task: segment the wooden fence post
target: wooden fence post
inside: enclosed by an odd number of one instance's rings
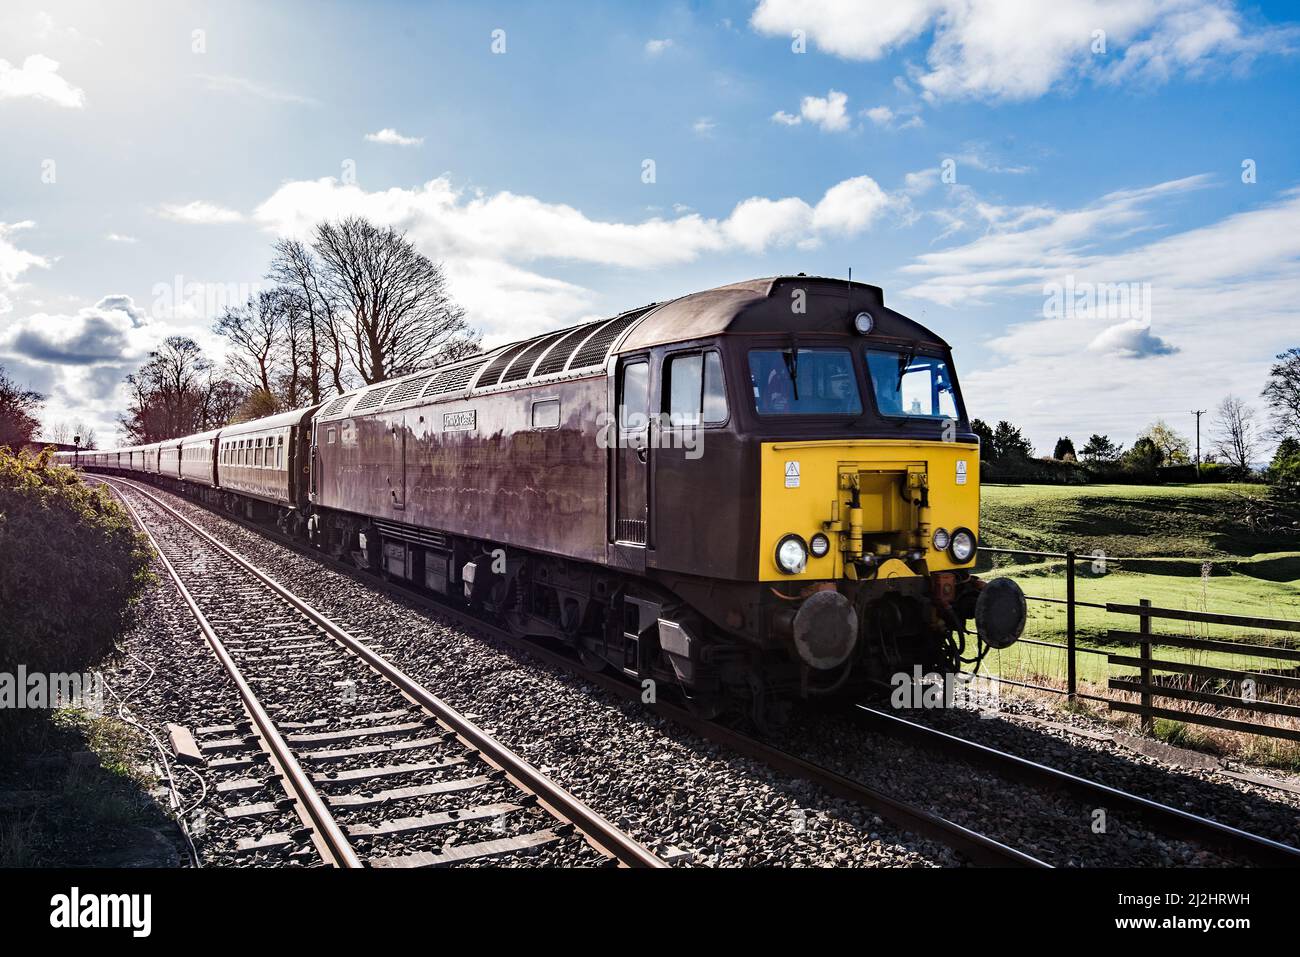
[[[1140,681],[1143,689],[1151,688],[1151,663],[1152,653],[1149,639],[1151,632],[1151,620],[1149,615],[1144,613],[1140,617],[1139,631],[1143,638],[1140,648],[1140,656],[1142,663],[1140,670]],[[1154,719],[1151,714],[1152,696],[1149,690],[1143,690],[1140,699],[1142,709],[1141,718],[1141,726],[1144,733],[1152,733],[1154,729]],[[1145,608],[1152,604],[1149,599],[1141,599],[1139,604]]]
[[[1076,553],[1071,549],[1066,552],[1067,618],[1067,702],[1074,704],[1077,687],[1076,660],[1075,578],[1076,568]]]

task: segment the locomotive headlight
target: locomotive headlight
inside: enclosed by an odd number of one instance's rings
[[[825,534],[819,532],[813,535],[809,542],[811,553],[814,557],[822,558],[829,552],[830,546],[829,540]]]
[[[935,530],[932,540],[935,549],[939,551],[947,550],[950,543],[950,536],[947,529],[941,527]]]
[[[964,564],[970,561],[974,554],[976,547],[976,541],[973,533],[967,529],[959,528],[952,534],[949,549],[952,558],[958,564]]]
[[[808,549],[804,541],[799,535],[789,534],[782,538],[778,544],[776,551],[776,562],[780,570],[788,574],[799,574],[805,570],[808,558]]]
[[[870,313],[864,311],[857,314],[854,319],[854,327],[856,332],[861,335],[866,335],[871,333],[874,327],[874,318]]]

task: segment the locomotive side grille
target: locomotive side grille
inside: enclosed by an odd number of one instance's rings
[[[379,530],[383,536],[416,545],[441,549],[449,548],[449,537],[441,531],[396,523],[379,519],[373,519],[373,523]]]
[[[320,415],[327,416],[331,416],[343,411],[351,400],[353,396],[349,395],[344,395],[333,400],[323,411]]]
[[[386,400],[389,403],[400,403],[415,398],[420,395],[425,385],[435,376],[433,372],[407,379],[397,384]]]
[[[560,372],[564,370],[573,351],[600,323],[588,323],[568,331],[554,346],[538,365],[534,373],[536,377]]]
[[[647,306],[611,320],[585,343],[581,347],[568,366],[571,371],[592,366],[603,366],[610,348],[619,335],[653,307]]]
[[[514,360],[501,379],[501,383],[517,381],[528,377],[533,365],[541,354],[563,334],[555,333],[538,339],[530,345]]]
[[[476,385],[478,389],[498,384],[501,376],[512,361],[531,344],[531,340],[514,345],[507,349],[495,358],[481,376]]]
[[[389,385],[376,388],[370,390],[364,394],[354,407],[353,411],[358,412],[376,408],[382,403],[384,399],[394,386]]]
[[[647,541],[647,521],[642,519],[618,519],[616,525],[616,540],[624,543],[645,545]]]
[[[423,393],[424,397],[428,397],[458,391],[465,388],[478,370],[482,368],[484,363],[480,362],[463,366],[438,373],[429,384]]]

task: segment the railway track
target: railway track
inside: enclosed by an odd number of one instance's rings
[[[1248,863],[1270,866],[1300,865],[1300,849],[1128,792],[917,724],[864,705],[851,710],[863,726],[902,738],[1022,784],[1069,793],[1114,813],[1133,815],[1164,834],[1225,852]],[[663,700],[643,706],[698,736],[789,775],[810,781],[837,797],[869,809],[904,830],[943,844],[974,865],[1052,867],[1048,862],[940,815],[920,804],[883,791],[736,730],[698,716],[683,707]],[[327,560],[299,542],[255,524],[234,518],[239,523],[353,578],[368,587],[386,590],[467,628],[474,629],[596,685],[616,697],[640,701],[640,690],[609,675],[591,672],[573,658],[530,639],[519,637],[492,623],[428,595]]]
[[[795,777],[806,779],[841,799],[861,805],[907,831],[948,846],[970,863],[988,866],[1048,867],[1043,861],[912,803],[807,761],[763,741],[692,714],[689,710],[664,701],[645,706],[701,737]],[[329,566],[352,577],[368,587],[381,587],[461,625],[487,634],[599,686],[610,693],[629,700],[639,700],[641,691],[606,675],[591,673],[571,658],[527,639],[522,639],[488,621],[414,591],[332,562]],[[283,535],[235,517],[233,521],[320,561],[327,561],[320,554]],[[192,527],[192,523],[133,480],[108,479],[116,489],[125,486],[147,496]],[[217,542],[208,533],[200,530],[206,541]],[[225,552],[233,554],[226,546],[217,543]]]
[[[239,852],[301,854],[308,843],[321,863],[339,868],[441,866],[480,861],[582,839],[608,860],[630,867],[666,867],[665,862],[341,627],[292,593],[144,486],[123,479],[101,477],[117,494],[147,537],[238,693],[249,721],[196,729],[195,746],[203,759],[226,778],[215,789],[227,803],[222,812],[227,820],[263,821],[259,836],[240,839]],[[292,813],[299,824],[275,827]]]
[[[1187,811],[903,718],[864,704],[857,704],[852,712],[863,725],[881,733],[899,737],[967,763],[991,770],[1008,779],[1067,792],[1097,808],[1105,808],[1110,815],[1121,814],[1139,819],[1165,834],[1212,848],[1261,866],[1300,866],[1300,849]]]

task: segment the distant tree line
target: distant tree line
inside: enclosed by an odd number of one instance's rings
[[[479,335],[468,325],[464,311],[450,295],[443,267],[420,252],[402,232],[355,217],[318,224],[309,243],[289,238],[276,242],[267,276],[272,285],[242,303],[225,309],[216,319],[213,330],[227,341],[225,363],[218,369],[191,338],[169,337],[127,381],[132,391],[131,405],[120,426],[130,442],[152,442],[317,403],[347,391],[479,352]]]
[[[981,459],[992,467],[985,470],[986,476],[1011,480],[1087,481],[1093,478],[1155,478],[1160,469],[1193,463],[1192,443],[1163,419],[1157,419],[1141,431],[1128,451],[1105,434],[1093,433],[1079,450],[1069,436],[1058,437],[1050,458],[1034,459],[1032,446],[1020,429],[1004,419],[992,427],[977,418],[971,428],[981,439]],[[1279,442],[1271,463],[1260,476],[1276,485],[1289,483],[1300,490],[1300,348],[1292,348],[1278,355],[1262,392],[1272,419],[1263,423],[1255,409],[1238,396],[1228,395],[1219,403],[1208,425],[1201,461],[1203,475],[1219,478],[1246,479],[1256,476],[1255,466],[1269,438]]]

